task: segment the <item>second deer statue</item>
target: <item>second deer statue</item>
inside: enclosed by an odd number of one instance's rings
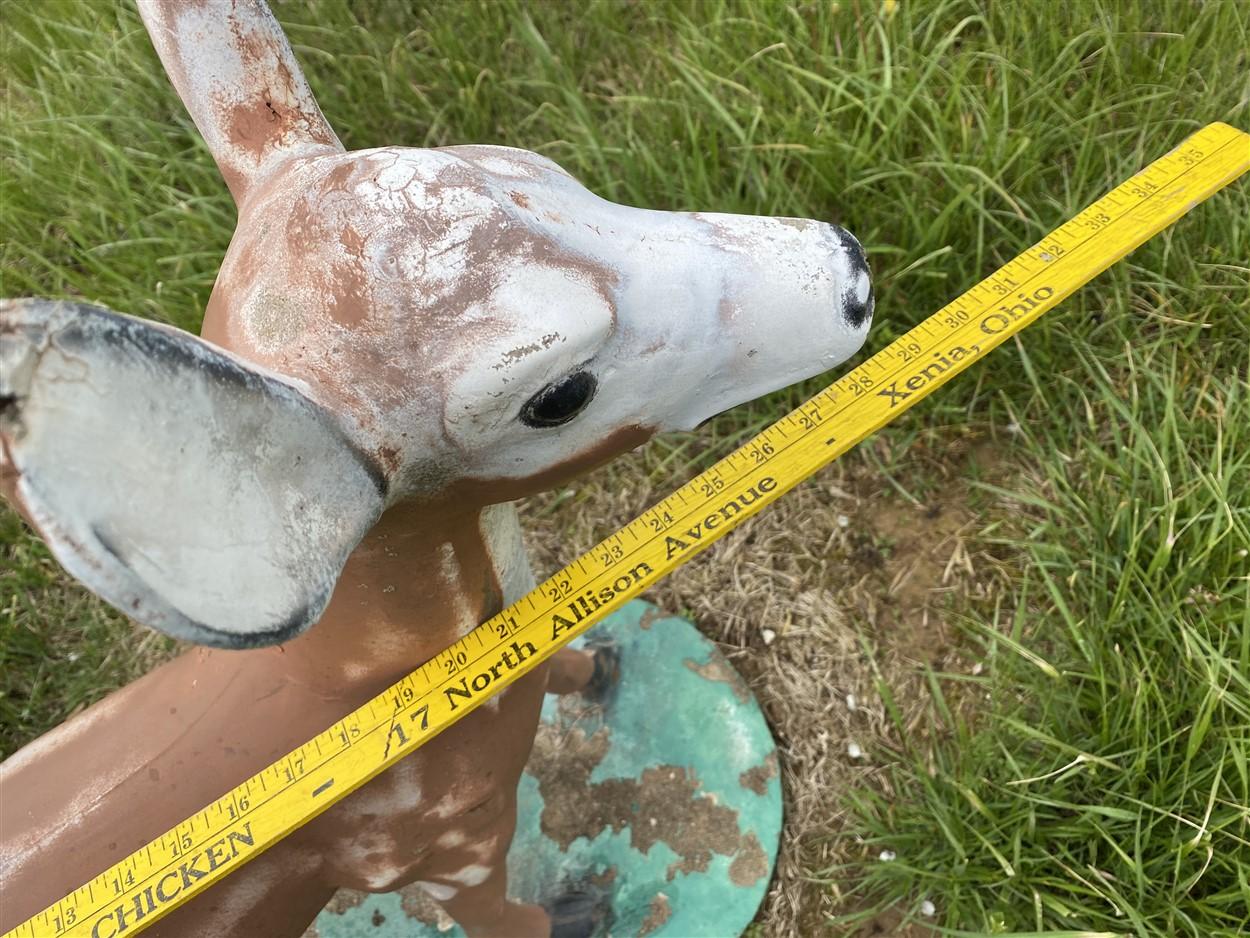
[[[355,708],[534,586],[512,501],[564,482],[664,430],[689,428],[735,404],[831,368],[860,348],[873,307],[862,248],[845,230],[818,221],[651,211],[604,202],[542,155],[497,146],[345,151],[316,104],[276,20],[260,0],[148,1],[140,9],[161,60],[214,157],[238,206],[239,221],[205,314],[202,338],[86,305],[32,300],[6,303],[0,328],[0,483],[71,574],[136,620],[199,645],[31,743],[0,767],[0,929],[12,928]],[[505,863],[515,821],[516,786],[534,737],[543,694],[581,691],[596,671],[591,655],[566,650],[382,775],[153,927],[158,935],[300,935],[339,886],[382,892],[419,880],[470,935],[548,935],[545,909],[508,900]]]

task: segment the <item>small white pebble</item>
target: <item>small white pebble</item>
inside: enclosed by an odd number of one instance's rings
[[[652,816],[649,820],[649,825],[654,828],[657,824],[657,819]]]
[[[1020,425],[1014,421],[1010,421],[1006,427],[1006,431],[1011,434],[1018,434],[1022,431]]]
[[[765,645],[771,645],[776,637],[776,633],[774,630],[767,628],[763,628],[761,634]]]
[[[850,519],[845,515],[837,515],[837,523],[839,527],[844,528],[848,527],[850,523]]]
[[[848,693],[845,699],[848,710],[852,712],[857,711],[858,705],[856,696],[852,693]]]
[[[847,747],[848,756],[852,759],[860,759],[864,755],[862,750],[856,741],[849,741]]]
[[[920,906],[920,914],[926,917],[934,917],[936,913],[936,907],[932,901],[925,899]]]
[[[879,855],[879,860],[883,862],[890,862],[896,859],[897,857],[896,853],[888,849],[886,850],[882,850]]]
[[[983,672],[984,668],[983,663],[977,661],[973,666],[970,673],[974,676],[978,676]]]

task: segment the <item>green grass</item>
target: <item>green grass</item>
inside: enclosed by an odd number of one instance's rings
[[[1009,543],[1024,557],[1018,591],[993,615],[966,623],[992,673],[974,682],[985,693],[972,720],[953,718],[945,696],[966,676],[934,675],[932,719],[946,731],[937,747],[904,745],[895,775],[900,797],[890,802],[865,790],[853,798],[879,849],[889,846],[901,859],[864,870],[864,889],[889,895],[940,896],[949,923],[986,931],[1067,926],[1143,935],[1242,935],[1250,922],[1250,595],[1248,584],[1250,445],[1245,361],[1231,374],[1213,375],[1169,343],[1125,347],[1117,357],[1077,348],[1072,373],[1035,385],[1050,413],[1023,424],[1020,443],[1039,473],[1035,486],[1006,494],[1029,514]]]
[[[1007,492],[986,490],[986,504],[1015,506],[986,519],[986,538],[1015,570],[1011,593],[955,609],[986,669],[980,676],[933,674],[929,724],[913,737],[901,732],[890,799],[863,790],[848,805],[869,850],[847,841],[847,863],[830,872],[861,912],[933,901],[939,925],[970,934],[1075,930],[1161,936],[1236,935],[1250,927],[1250,188],[1243,181],[1162,234],[887,432],[880,472],[922,502],[939,483],[909,461],[907,446],[967,426],[995,433],[1015,471]],[[487,142],[529,147],[553,157],[605,197],[655,207],[813,216],[844,223],[866,243],[876,274],[879,313],[869,349],[878,348],[1203,124],[1220,119],[1250,129],[1250,13],[1240,3],[901,3],[893,16],[869,2],[758,3],[425,4],[285,3],[278,9],[325,112],[349,147]],[[74,295],[193,329],[234,222],[231,202],[128,5],[9,2],[2,7],[5,108],[0,121],[0,293]],[[9,517],[0,533],[6,565],[0,572],[0,742],[10,751],[150,661],[122,619],[64,586],[43,550]],[[698,439],[669,440],[675,476],[702,463],[706,440],[723,449],[817,387],[811,383],[723,416]]]

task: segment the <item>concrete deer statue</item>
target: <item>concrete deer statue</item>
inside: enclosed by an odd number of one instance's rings
[[[873,305],[863,251],[846,231],[817,221],[648,211],[600,200],[546,157],[496,146],[345,151],[315,101],[276,20],[260,0],[140,0],[142,16],[166,70],[208,145],[238,206],[239,220],[206,311],[202,338],[88,305],[37,300],[7,301],[0,322],[0,483],[68,572],[135,620],[200,646],[120,690],[12,756],[0,769],[0,929],[15,926],[355,708],[534,586],[512,500],[553,487],[666,429],[686,429],[735,404],[838,365],[863,343]],[[504,859],[513,832],[516,784],[530,750],[543,694],[581,691],[596,672],[593,655],[566,650],[390,770],[154,926],[155,934],[299,935],[340,886],[382,892],[419,880],[470,935],[548,935],[544,909],[508,900]]]

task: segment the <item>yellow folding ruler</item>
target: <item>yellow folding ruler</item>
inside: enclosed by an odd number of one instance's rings
[[[1121,258],[1250,168],[1250,135],[1214,122],[1055,230],[1032,247],[776,423],[364,706],[4,936],[10,938],[73,935],[108,938],[136,933],[342,799],[527,672],[584,631],[974,363]]]

